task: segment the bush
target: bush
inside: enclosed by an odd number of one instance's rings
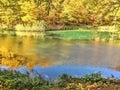
[[[26,90],[24,89],[29,90],[49,90],[47,89],[51,87],[51,86],[50,82],[46,81],[39,76],[34,78],[30,78],[28,74],[22,74],[19,72],[12,70],[7,71],[9,70],[0,70],[0,89],[5,90]]]
[[[31,32],[36,31],[45,31],[47,29],[47,25],[45,21],[41,20],[42,21],[37,21],[36,23],[32,25],[28,25],[18,24],[15,26],[15,30],[20,31],[33,31]]]

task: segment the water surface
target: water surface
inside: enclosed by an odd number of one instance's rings
[[[52,39],[38,39],[27,37],[0,37],[0,47],[4,47],[11,50],[16,53],[29,57],[29,61],[25,63],[21,63],[23,64],[20,66],[24,66],[30,69],[30,70],[33,69],[37,70],[40,74],[50,77],[55,77],[63,73],[67,73],[74,76],[81,76],[87,74],[98,72],[100,72],[105,76],[109,76],[112,74],[116,76],[117,77],[119,77],[120,75],[119,68],[120,70],[120,42],[118,41],[103,42],[87,41],[83,41],[77,40],[67,41]],[[2,62],[1,66],[6,66],[10,67],[12,64],[14,68],[18,67],[14,64],[17,62],[11,61],[10,60],[7,64],[3,63]]]

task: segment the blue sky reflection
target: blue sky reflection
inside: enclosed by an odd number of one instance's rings
[[[28,70],[26,67],[22,67],[15,70],[17,70],[23,73],[25,73],[27,70],[30,74],[31,75],[36,75],[36,71],[38,75],[39,73],[43,78],[48,79],[54,79],[60,75],[65,74],[71,75],[72,76],[79,77],[89,74],[97,73],[99,72],[101,73],[103,77],[107,78],[108,77],[112,77],[112,75],[116,78],[120,78],[120,71],[117,71],[113,69],[100,67],[84,66],[76,66],[66,65],[68,66],[64,65],[59,65],[61,66],[56,66],[46,67],[44,68],[39,66],[35,66],[32,70]]]

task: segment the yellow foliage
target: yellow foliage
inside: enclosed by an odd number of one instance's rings
[[[78,23],[79,22],[81,22],[81,17],[85,17],[84,16],[82,16],[86,14],[86,10],[84,8],[86,7],[84,7],[82,2],[80,1],[82,0],[66,0],[63,4],[63,10],[61,14],[61,18],[62,16],[65,20],[65,22],[67,18],[68,21],[74,21]]]
[[[86,90],[82,87],[84,86],[80,83],[68,83],[66,88],[63,90]]]

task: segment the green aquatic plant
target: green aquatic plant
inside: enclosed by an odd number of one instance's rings
[[[75,30],[70,30],[56,31],[50,31],[46,33],[49,35],[51,34],[54,35],[53,38],[55,35],[56,38],[66,40],[79,40],[77,39],[82,40],[90,40],[94,39],[95,36],[94,31],[86,30],[82,29],[84,30],[80,30],[79,29]]]

